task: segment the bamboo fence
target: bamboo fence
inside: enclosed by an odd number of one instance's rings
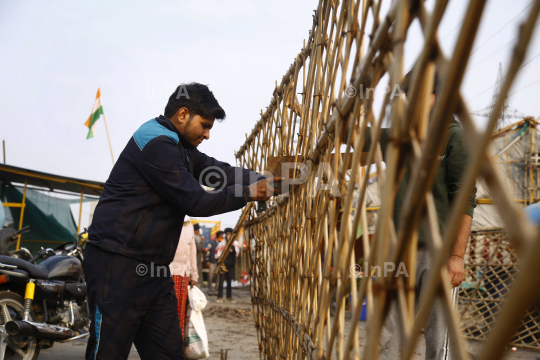
[[[461,324],[462,330],[467,338],[475,340],[486,340],[506,299],[517,277],[520,266],[519,258],[513,248],[507,234],[502,230],[474,231],[469,242],[465,258],[465,279],[459,290],[459,313],[461,317]],[[523,348],[540,350],[540,312],[537,303],[522,314],[521,321],[512,337],[509,345]]]
[[[521,319],[537,296],[540,249],[539,235],[516,206],[486,150],[511,86],[524,59],[540,9],[540,0],[534,2],[523,24],[496,104],[484,132],[476,128],[459,90],[484,9],[486,0],[470,0],[452,56],[446,58],[439,45],[437,31],[448,1],[437,0],[431,13],[426,12],[423,1],[392,1],[387,15],[380,19],[381,0],[320,1],[313,17],[313,26],[303,48],[275,88],[271,102],[236,155],[238,165],[261,172],[265,170],[268,156],[291,156],[298,165],[297,177],[306,181],[291,186],[289,194],[270,199],[266,212],[256,213],[252,207],[238,224],[245,229],[245,241],[255,240],[250,266],[252,299],[261,359],[378,359],[380,335],[390,300],[397,300],[400,325],[402,359],[410,359],[435,298],[441,300],[448,327],[453,356],[458,359],[470,359],[465,338],[461,333],[459,310],[452,308],[445,264],[476,177],[483,177],[490,190],[514,249],[520,258],[519,271],[504,302],[499,302],[496,320],[491,322],[479,360],[499,359],[520,325]],[[431,190],[438,164],[435,154],[441,153],[452,112],[457,115],[463,127],[470,157],[461,192],[454,201],[443,235],[439,229]],[[381,206],[372,240],[362,236],[363,255],[371,264],[383,267],[384,262],[405,263],[410,277],[394,276],[395,271],[384,277],[364,277],[358,287],[355,278],[354,248],[357,228],[367,229],[365,198],[368,175],[364,165],[374,163],[379,172]],[[377,112],[370,89],[387,85],[392,89],[404,81],[404,48],[411,24],[419,20],[424,36],[423,47],[416,61],[407,98],[387,92]],[[417,301],[412,290],[418,226],[424,226],[434,255],[427,285]],[[400,227],[396,229],[393,222],[395,194],[408,165],[411,169]],[[382,171],[382,155],[379,141],[383,120],[391,129],[391,139],[386,150],[386,171]],[[428,105],[435,66],[443,83],[430,116]],[[364,297],[367,301],[367,338],[360,339],[358,321]],[[353,314],[349,325],[345,323],[346,302],[350,292]],[[361,152],[368,130],[374,140],[367,154]],[[345,154],[332,157],[336,150]],[[355,186],[359,194],[353,201]]]

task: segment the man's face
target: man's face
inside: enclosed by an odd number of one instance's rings
[[[226,240],[228,241],[231,237],[231,233],[226,233],[225,237],[226,235]]]
[[[195,147],[199,146],[203,140],[209,139],[210,135],[210,129],[213,127],[215,119],[204,118],[199,115],[190,115],[188,110],[185,108],[181,108],[177,113],[178,129],[183,136]]]

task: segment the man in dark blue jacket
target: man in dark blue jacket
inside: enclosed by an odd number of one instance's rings
[[[273,194],[272,179],[265,179],[260,174],[244,169],[232,167],[198,151],[197,147],[204,140],[209,139],[209,132],[216,120],[225,119],[225,113],[207,86],[195,83],[179,86],[169,99],[164,114],[143,124],[131,137],[109,176],[95,211],[89,233],[89,241],[86,248],[84,265],[92,324],[85,359],[127,359],[134,342],[141,359],[184,359],[176,298],[168,267],[175,255],[185,215],[194,216],[209,216],[240,209],[250,201],[266,200]],[[217,189],[212,191],[205,191],[200,184]]]

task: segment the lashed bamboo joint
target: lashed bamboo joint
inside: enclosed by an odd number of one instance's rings
[[[475,126],[459,90],[486,0],[470,0],[453,55],[446,60],[438,44],[437,29],[448,3],[444,0],[437,0],[432,15],[426,12],[423,1],[393,1],[384,19],[380,19],[381,1],[336,1],[320,0],[308,40],[273,92],[271,101],[242,146],[235,154],[239,165],[262,173],[276,157],[286,158],[301,168],[299,176],[306,180],[290,186],[290,193],[272,199],[266,211],[258,215],[253,207],[245,210],[237,228],[243,227],[249,244],[252,299],[261,359],[377,359],[379,354],[379,339],[390,298],[398,302],[403,359],[410,359],[434,300],[440,298],[447,321],[453,356],[458,359],[470,359],[462,327],[467,335],[480,330],[485,343],[479,359],[498,359],[516,332],[522,318],[534,301],[538,284],[535,275],[540,272],[538,231],[527,222],[486,150],[512,83],[524,59],[540,9],[540,0],[534,2],[523,25],[496,104],[485,132],[480,132]],[[520,260],[520,272],[513,266],[497,266],[472,288],[461,294],[461,313],[451,305],[445,264],[457,232],[457,227],[477,178],[483,179],[507,231],[508,239]],[[452,112],[462,124],[470,156],[461,191],[453,203],[444,234],[440,233],[431,190],[438,165],[435,154],[440,153]],[[404,264],[409,274],[414,274],[417,228],[424,226],[433,255],[427,286],[417,302],[414,295],[414,276],[404,276],[394,268],[389,275],[373,278],[369,272],[357,283],[356,249],[369,264],[382,267],[385,262]],[[386,92],[378,114],[374,113],[373,89],[387,85],[390,90],[404,83],[404,45],[410,24],[417,19],[423,29],[424,45],[413,70],[407,100],[398,92]],[[366,164],[375,164],[381,197],[376,218],[373,234],[368,235],[368,217],[366,201],[370,176]],[[481,284],[491,278],[512,282],[504,285],[505,295],[473,311]],[[395,228],[393,220],[395,195],[407,165],[412,169],[402,212],[402,226]],[[383,119],[389,124],[392,138],[386,147],[385,169],[379,141]],[[442,83],[430,118],[428,105],[436,67]],[[361,341],[358,323],[363,303],[360,299],[367,299],[367,339]],[[467,276],[473,278],[477,259],[468,255]],[[367,153],[362,152],[369,131],[373,140]],[[350,323],[344,320],[349,301],[353,310]],[[478,317],[489,324],[478,330]],[[480,246],[473,241],[469,248]]]

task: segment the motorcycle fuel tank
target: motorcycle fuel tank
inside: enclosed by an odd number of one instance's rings
[[[80,261],[76,258],[64,255],[57,255],[49,258],[43,261],[40,265],[46,267],[48,271],[48,280],[58,280],[72,282],[78,282],[82,273],[82,265]]]

